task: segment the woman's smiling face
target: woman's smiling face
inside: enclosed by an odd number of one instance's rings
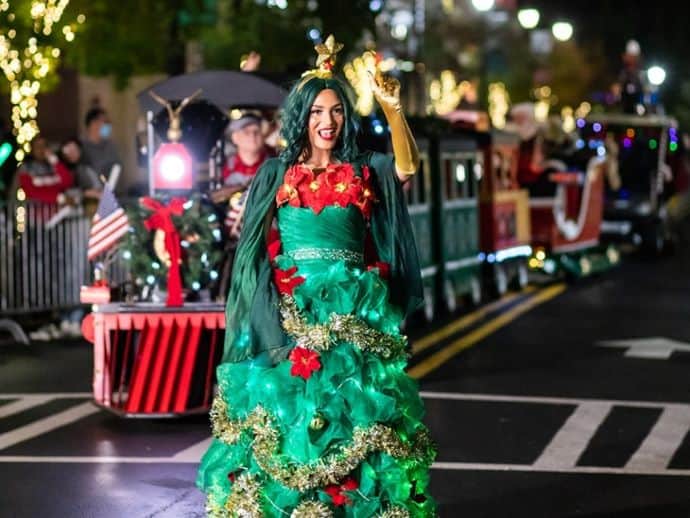
[[[309,142],[313,151],[318,150],[330,152],[334,149],[343,127],[344,123],[344,109],[343,104],[335,91],[331,89],[323,89],[315,99],[310,111],[308,127]]]

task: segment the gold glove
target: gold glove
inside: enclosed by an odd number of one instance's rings
[[[375,97],[383,111],[391,130],[391,136],[396,168],[399,176],[403,181],[416,173],[420,160],[415,140],[403,114],[400,99],[400,84],[395,78],[383,75],[378,69],[375,76],[370,75],[371,86]]]

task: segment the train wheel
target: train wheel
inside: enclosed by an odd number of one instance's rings
[[[450,313],[454,312],[457,308],[457,299],[455,291],[454,283],[449,279],[447,279],[444,284],[444,289],[447,307]]]
[[[472,277],[470,284],[470,300],[473,305],[476,306],[480,305],[482,296],[481,289],[481,283],[477,277]]]
[[[517,267],[516,284],[518,289],[523,289],[527,286],[529,282],[528,269],[525,263],[520,262]]]
[[[428,287],[424,287],[424,314],[427,321],[430,322],[433,320],[435,312],[433,290]]]
[[[496,292],[498,296],[503,296],[507,292],[508,286],[508,278],[505,269],[499,265],[494,265],[494,285]]]

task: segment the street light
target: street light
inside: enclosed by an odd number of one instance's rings
[[[554,37],[558,40],[563,42],[568,41],[572,37],[573,33],[573,27],[570,23],[566,22],[555,22],[552,26],[552,33]]]
[[[647,71],[647,76],[649,81],[652,85],[657,87],[661,85],[665,80],[666,74],[665,70],[661,67],[656,65],[651,67]]]
[[[538,10],[533,8],[527,8],[519,10],[517,15],[519,23],[523,28],[528,30],[534,28],[538,25],[540,18],[540,14]]]
[[[476,10],[481,11],[479,12],[484,12],[488,11],[492,9],[494,5],[494,0],[472,0],[472,4]]]

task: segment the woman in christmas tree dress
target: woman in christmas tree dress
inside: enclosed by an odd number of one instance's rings
[[[391,128],[394,156],[359,152],[355,143],[358,121],[342,83],[330,73],[341,46],[330,37],[318,47],[317,69],[307,72],[285,101],[282,133],[288,144],[281,156],[264,164],[258,172],[249,195],[228,303],[225,357],[217,372],[219,389],[211,413],[214,441],[202,461],[197,483],[207,494],[207,511],[211,516],[250,517],[434,517],[434,503],[428,493],[428,470],[436,452],[421,419],[424,411],[415,382],[405,374],[407,340],[398,330],[405,313],[417,307],[421,292],[418,261],[401,185],[418,168],[417,148],[400,109],[398,81],[378,75],[371,83]],[[278,233],[270,228],[275,217]]]

